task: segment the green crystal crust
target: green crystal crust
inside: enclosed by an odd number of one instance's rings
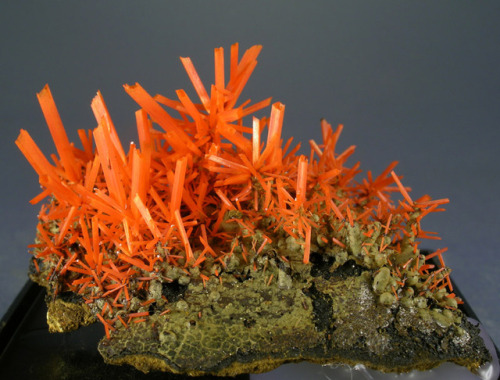
[[[204,285],[191,282],[180,299],[169,305],[171,311],[165,315],[152,315],[145,323],[131,324],[127,329],[119,328],[110,340],[103,338],[98,347],[106,362],[113,364],[130,364],[145,372],[158,370],[195,375],[211,374],[232,376],[242,373],[256,373],[270,370],[284,363],[306,360],[323,364],[331,363],[364,364],[368,367],[388,372],[403,372],[415,369],[426,370],[434,367],[447,360],[474,369],[490,359],[476,328],[470,324],[460,311],[445,312],[449,309],[412,306],[406,307],[396,303],[389,307],[381,303],[373,290],[374,271],[362,267],[350,261],[332,271],[324,266],[322,271],[313,265],[316,276],[304,275],[281,268],[280,263],[270,259],[265,270],[245,267],[248,276],[242,282],[227,272],[222,275],[222,284],[214,277]],[[273,278],[267,286],[272,273]]]
[[[408,277],[404,288],[399,287],[393,273],[386,264],[394,256],[384,253],[367,262],[365,256],[356,254],[353,248],[367,239],[353,227],[347,250],[329,249],[316,244],[309,264],[302,263],[299,245],[292,239],[279,240],[259,256],[251,255],[247,264],[237,252],[222,266],[212,263],[212,272],[205,283],[200,280],[198,267],[186,272],[176,267],[163,267],[166,276],[151,281],[147,289],[131,293],[130,312],[150,314],[144,323],[129,322],[126,327],[119,323],[109,339],[103,338],[98,348],[107,364],[130,364],[145,372],[158,370],[193,375],[209,374],[231,376],[243,373],[265,372],[285,363],[307,361],[324,364],[341,363],[354,365],[359,363],[386,372],[400,372],[430,369],[448,360],[473,370],[491,359],[477,328],[470,324],[446,291],[424,292],[425,278],[409,272],[401,274]],[[39,261],[40,273],[30,266],[30,277],[48,290],[48,322],[51,332],[69,331],[93,322],[102,305],[84,303],[80,296],[57,292],[59,279],[50,277],[51,266]],[[142,306],[148,299],[156,302]],[[282,260],[283,253],[291,260]],[[121,316],[127,320],[125,311]]]

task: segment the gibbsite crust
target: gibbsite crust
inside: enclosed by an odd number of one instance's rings
[[[299,261],[286,265],[266,255],[248,265],[231,265],[232,271],[224,272],[219,278],[213,277],[207,282],[188,280],[180,276],[172,282],[154,285],[146,297],[154,297],[159,290],[173,300],[168,304],[169,312],[161,316],[153,312],[147,321],[118,328],[108,340],[105,336],[99,344],[99,351],[107,363],[116,365],[129,364],[144,372],[165,371],[196,376],[204,375],[233,376],[244,373],[258,373],[271,370],[282,364],[306,360],[318,364],[363,364],[368,367],[386,372],[407,372],[415,369],[428,370],[448,360],[473,370],[492,359],[479,335],[479,329],[471,324],[462,312],[425,304],[403,305],[397,302],[389,306],[382,304],[373,290],[376,271],[362,266],[351,258],[340,264],[335,256],[326,256],[314,253],[312,265],[305,265]],[[91,314],[87,305],[77,298],[66,295],[47,297],[49,307],[48,322],[52,332],[67,331],[96,320],[81,318]],[[67,304],[80,312],[67,314]]]

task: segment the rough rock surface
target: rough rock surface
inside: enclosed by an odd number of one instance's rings
[[[474,369],[491,359],[476,327],[470,324],[461,312],[424,305],[405,306],[397,302],[389,306],[383,304],[373,290],[376,274],[351,260],[338,267],[325,261],[293,270],[270,259],[266,265],[266,270],[254,270],[248,265],[242,273],[222,273],[218,279],[214,276],[205,283],[193,281],[181,286],[182,279],[162,286],[161,291],[169,296],[168,313],[161,316],[152,306],[147,322],[129,324],[128,328],[120,327],[108,339],[104,336],[99,345],[99,350],[107,363],[119,365],[130,364],[145,372],[157,370],[194,375],[211,374],[229,376],[245,373],[265,372],[285,363],[305,360],[323,364],[330,363],[363,364],[371,368],[389,372],[403,372],[415,369],[427,370],[447,360]],[[78,301],[77,297],[70,299],[60,296],[47,298],[49,306],[48,322],[52,331],[69,331],[79,324],[84,325],[93,322],[89,307]]]
[[[240,282],[230,275],[223,276],[222,284],[214,279],[204,289],[201,284],[189,286],[180,299],[171,305],[171,312],[164,316],[154,315],[147,322],[133,325],[126,329],[119,329],[110,340],[103,338],[98,348],[108,363],[118,364],[128,363],[144,371],[162,370],[193,375],[209,374],[230,375],[268,371],[284,363],[306,360],[318,363],[362,363],[370,367],[384,371],[397,372],[432,368],[444,361],[452,361],[473,369],[488,360],[488,353],[478,335],[478,329],[471,325],[463,315],[457,312],[452,321],[437,316],[441,311],[424,308],[381,305],[372,291],[372,273],[348,262],[325,278],[321,275],[310,277],[309,281],[294,280],[282,270],[270,265],[267,272],[253,272],[247,280]],[[273,278],[268,286],[271,273]]]

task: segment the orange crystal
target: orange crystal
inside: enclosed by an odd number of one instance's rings
[[[32,245],[35,264],[44,262],[52,267],[49,277],[57,280],[61,288],[81,294],[88,304],[102,298],[105,302],[98,317],[104,325],[108,336],[117,319],[125,326],[133,320],[140,323],[148,312],[130,313],[127,323],[115,312],[130,305],[130,283],[146,288],[149,280],[163,276],[162,263],[184,268],[200,267],[199,280],[205,283],[212,276],[206,262],[218,262],[224,267],[228,256],[239,254],[247,263],[254,257],[277,249],[276,242],[291,237],[301,245],[303,254],[299,261],[281,249],[276,256],[279,260],[308,264],[311,250],[318,250],[318,244],[350,250],[349,233],[356,225],[368,237],[376,234],[377,252],[385,253],[394,274],[411,269],[427,276],[429,291],[451,286],[449,275],[434,276],[433,267],[418,256],[418,238],[437,238],[433,233],[421,230],[421,217],[441,210],[447,199],[437,200],[424,196],[414,201],[393,170],[395,162],[375,179],[369,171],[365,179],[356,182],[359,164],[347,168],[344,163],[354,151],[354,146],[339,154],[334,151],[343,126],[333,129],[325,120],[321,121],[322,143],[310,142],[311,149],[309,157],[297,154],[300,146],[290,149],[291,139],[284,146],[281,136],[285,107],[282,103],[273,103],[269,119],[249,116],[271,104],[270,98],[252,105],[247,101],[237,106],[241,92],[256,66],[261,46],[252,46],[238,60],[238,44],[234,44],[230,50],[229,81],[225,77],[224,50],[215,48],[215,82],[208,93],[189,58],[180,58],[201,102],[195,104],[183,90],[177,90],[177,100],[158,95],[152,97],[138,84],[123,87],[141,108],[136,114],[139,145],[132,144],[126,154],[100,92],[91,103],[98,126],[92,130],[78,130],[82,149],[69,142],[48,85],[37,95],[59,155],[49,162],[26,131],[21,131],[16,143],[38,174],[43,191],[30,202],[37,203],[48,196],[51,200],[40,209],[36,244]],[[413,250],[414,256],[400,264],[397,255]],[[444,271],[443,249],[435,252]],[[393,192],[402,193],[401,201],[390,200]],[[373,255],[367,244],[362,247],[362,255]],[[402,278],[396,287],[403,287],[406,279]]]

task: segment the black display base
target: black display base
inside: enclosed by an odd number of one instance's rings
[[[158,379],[167,380],[177,380],[194,379],[188,376],[159,372],[143,373],[130,366],[115,366],[105,364],[97,349],[98,342],[105,335],[103,326],[99,323],[68,333],[49,333],[46,320],[47,307],[44,300],[46,290],[30,281],[28,281],[0,323],[0,379],[7,380],[35,379],[40,380],[50,379],[73,380],[109,380],[113,379],[154,380]],[[242,375],[233,378],[210,376],[197,377],[197,379],[227,379],[248,380],[250,375]]]

